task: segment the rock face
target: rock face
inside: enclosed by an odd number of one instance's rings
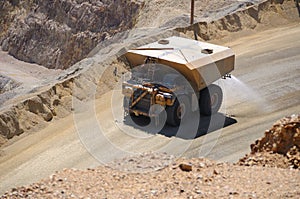
[[[266,131],[265,135],[262,139],[258,140],[253,144],[251,146],[251,154],[247,156],[240,160],[240,164],[249,166],[256,165],[261,165],[266,166],[286,168],[288,167],[293,168],[300,169],[300,115],[291,115],[293,116],[283,118],[275,123],[271,129]]]
[[[82,59],[100,42],[108,38],[118,32],[132,28],[136,16],[141,5],[132,0],[117,0],[113,1],[105,0],[91,0],[87,1],[77,0],[32,0],[28,1],[18,0],[12,0],[8,1],[0,1],[1,10],[0,15],[0,43],[3,50],[7,51],[12,55],[17,58],[27,62],[40,64],[48,68],[65,69]]]

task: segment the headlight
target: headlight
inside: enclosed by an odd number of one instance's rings
[[[164,107],[165,103],[165,100],[164,95],[160,94],[157,94],[155,97],[155,103],[158,104],[163,105]]]
[[[171,106],[173,105],[175,100],[174,101],[174,96],[172,94],[168,93],[164,93],[164,97],[166,100],[166,105]]]
[[[173,95],[169,93],[165,93],[163,94],[165,98],[170,99],[174,98],[173,97]]]

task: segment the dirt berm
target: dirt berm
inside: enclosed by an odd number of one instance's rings
[[[113,88],[122,73],[128,69],[128,67],[120,56],[129,49],[144,44],[152,42],[158,39],[173,35],[192,36],[192,30],[196,29],[198,36],[204,40],[219,39],[225,38],[237,34],[249,33],[263,29],[288,23],[299,21],[298,14],[293,1],[280,1],[268,0],[256,5],[250,4],[238,9],[224,17],[214,20],[196,23],[193,27],[183,23],[176,24],[176,20],[169,20],[169,22],[158,28],[133,29],[115,35],[98,44],[89,54],[87,58],[77,63],[68,69],[63,71],[59,76],[46,86],[37,88],[15,99],[9,99],[0,109],[0,144],[4,143],[9,139],[26,132],[31,132],[42,128],[46,126],[48,122],[65,116],[69,114],[73,111],[72,104],[72,98],[82,101],[89,100],[99,96]],[[43,13],[47,11],[41,5],[37,10],[38,13]],[[116,67],[118,72],[116,77],[112,74]],[[10,44],[10,42],[2,40],[2,45]],[[139,11],[141,12],[148,6],[145,6]],[[36,25],[41,25],[43,20]],[[53,30],[60,30],[58,27]],[[154,20],[156,16],[151,16]],[[8,41],[13,41],[8,37]],[[78,39],[74,39],[75,44]],[[45,16],[41,14],[42,19]],[[30,39],[32,37],[23,37]],[[129,24],[134,22],[128,21]],[[136,8],[134,3],[133,7]]]

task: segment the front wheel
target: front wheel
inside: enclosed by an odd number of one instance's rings
[[[190,111],[190,105],[188,97],[184,96],[181,96],[177,99],[176,99],[173,105],[166,108],[167,116],[167,123],[170,125],[174,126],[178,126],[182,120],[188,116]]]
[[[221,88],[213,83],[206,88],[201,91],[200,94],[199,105],[200,103],[200,112],[205,115],[209,115],[207,116],[214,114],[218,112],[221,106],[223,98],[223,94]]]

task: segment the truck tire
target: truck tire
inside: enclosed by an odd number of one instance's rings
[[[123,106],[124,108],[128,108],[129,106],[129,101],[128,97],[123,97]]]
[[[209,116],[218,112],[220,108],[222,103],[223,97],[222,89],[218,86],[214,84],[211,84],[206,88],[202,90],[201,89],[199,102],[200,112],[201,114]]]
[[[169,106],[166,108],[167,116],[167,123],[172,126],[179,126],[180,122],[186,118],[187,118],[190,112],[190,105],[188,97],[184,96],[180,96],[179,99],[176,99],[173,105],[174,106]]]

